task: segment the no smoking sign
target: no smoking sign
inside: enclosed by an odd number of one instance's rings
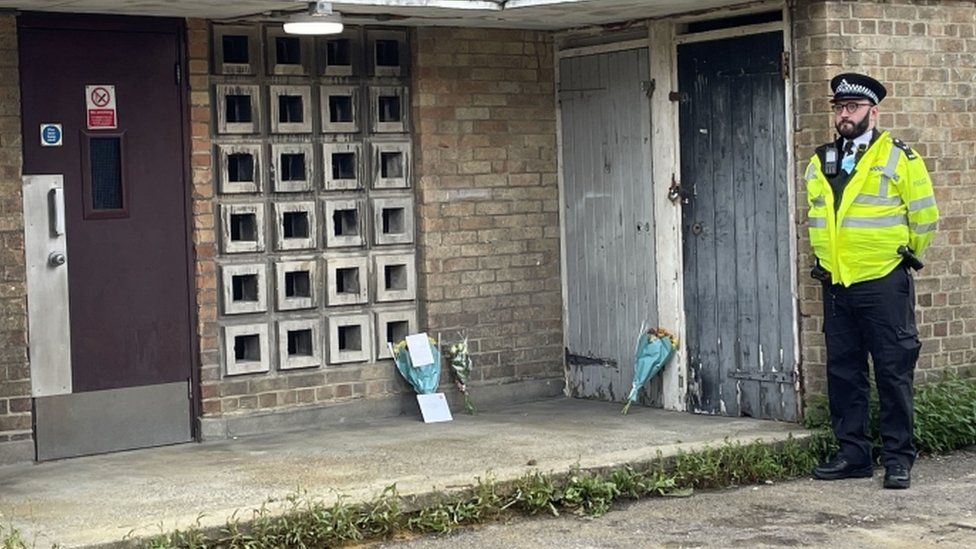
[[[117,128],[118,122],[117,118],[116,97],[114,85],[86,85],[87,129],[113,129]]]

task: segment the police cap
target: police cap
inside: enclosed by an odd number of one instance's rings
[[[869,76],[856,73],[844,73],[836,76],[831,80],[830,84],[833,95],[832,103],[844,99],[867,99],[876,104],[880,103],[885,97],[887,93],[886,89],[880,82]]]

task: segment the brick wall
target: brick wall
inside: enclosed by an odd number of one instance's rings
[[[21,185],[21,133],[16,18],[12,15],[0,15],[0,446],[13,441],[29,441],[31,437],[30,375],[27,354],[27,309]],[[0,464],[4,452],[0,448]]]
[[[196,309],[202,404],[202,413],[206,415],[220,412],[219,388],[220,372],[218,351],[217,304],[217,286],[215,261],[216,249],[215,209],[210,120],[211,116],[209,82],[209,68],[210,60],[208,23],[204,20],[192,19],[187,21],[187,44],[190,97],[191,148],[192,236],[195,262],[194,267],[195,277]]]
[[[969,1],[922,2],[867,0],[855,2],[805,0],[797,2],[793,12],[796,92],[796,142],[797,174],[801,174],[814,147],[833,138],[832,118],[827,107],[830,77],[846,70],[870,73],[888,86],[889,96],[881,105],[879,125],[915,148],[925,159],[931,173],[942,218],[936,239],[925,255],[926,267],[917,278],[918,320],[923,347],[916,378],[924,382],[949,373],[976,378],[976,215],[976,95],[976,3]],[[812,262],[809,244],[802,224],[799,262],[802,324],[800,332],[807,392],[823,392],[825,352],[823,344],[820,286],[805,276]],[[805,223],[806,201],[802,178],[798,178],[798,220]]]
[[[414,108],[420,242],[421,302],[426,304],[426,327],[447,337],[462,329],[468,336],[474,353],[476,380],[495,382],[562,376],[562,342],[554,78],[551,35],[545,33],[510,30],[424,28],[416,30],[414,76]]]

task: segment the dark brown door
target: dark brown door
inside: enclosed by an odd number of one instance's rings
[[[189,382],[192,364],[184,134],[184,90],[177,77],[183,55],[183,21],[174,19],[29,15],[19,17],[19,38],[25,174],[63,174],[71,338],[72,394]],[[117,129],[88,129],[86,105],[87,86],[114,86],[117,110]],[[41,123],[57,123],[63,126],[63,146],[42,147],[37,133]],[[187,423],[190,405],[185,401]]]

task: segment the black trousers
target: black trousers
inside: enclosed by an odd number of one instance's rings
[[[883,444],[882,463],[886,466],[899,464],[911,467],[915,457],[913,442],[913,385],[914,371],[920,348],[914,313],[915,297],[914,282],[906,267],[899,266],[883,278],[854,284],[846,288],[840,285],[824,285],[824,329],[827,351],[827,376],[829,405],[833,431],[839,442],[838,456],[857,464],[870,464],[872,443],[868,433],[869,406],[868,353],[873,364],[880,405],[880,425]]]

